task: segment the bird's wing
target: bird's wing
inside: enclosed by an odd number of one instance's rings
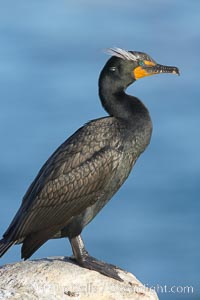
[[[27,235],[31,232],[35,232],[46,228],[50,226],[65,226],[72,216],[78,215],[89,206],[93,204],[99,199],[109,183],[121,159],[121,152],[113,148],[106,146],[108,139],[102,143],[101,130],[98,131],[96,136],[90,139],[86,138],[90,133],[90,128],[87,126],[79,130],[62,145],[58,149],[49,159],[42,168],[25,195],[21,206],[13,221],[4,235],[13,239],[20,239]]]

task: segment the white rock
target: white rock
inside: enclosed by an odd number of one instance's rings
[[[88,270],[80,267],[74,263],[69,258],[57,257],[28,261],[5,265],[0,268],[0,299],[13,299],[27,300],[31,299],[52,300],[94,300],[120,300],[124,299],[143,300],[158,300],[156,293],[142,285],[131,273],[119,269],[119,275],[125,282],[120,282],[102,275],[97,272]]]

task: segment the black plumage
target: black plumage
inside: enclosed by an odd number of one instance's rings
[[[154,60],[144,53],[128,51],[116,48],[110,50],[113,56],[108,61],[100,74],[99,83],[99,94],[102,104],[110,116],[90,121],[82,127],[69,138],[54,152],[41,169],[25,195],[20,208],[0,242],[0,257],[4,254],[12,244],[22,243],[22,258],[27,259],[44,243],[49,239],[55,237],[68,237],[72,245],[73,252],[76,260],[85,267],[98,270],[106,275],[117,278],[110,270],[102,270],[102,265],[95,268],[95,264],[99,266],[96,260],[91,258],[85,249],[80,235],[82,230],[96,215],[117,191],[126,179],[139,156],[149,144],[152,130],[152,125],[148,110],[138,98],[128,95],[124,92],[127,87],[136,80],[142,77],[163,72],[180,74],[177,68],[158,65]]]

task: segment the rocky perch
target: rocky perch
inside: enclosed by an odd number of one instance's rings
[[[120,300],[124,299],[143,300],[158,300],[156,293],[143,285],[136,279],[134,275],[120,269],[117,269],[119,275],[124,281],[122,282],[112,279],[100,274],[97,272],[88,270],[81,267],[68,258],[57,257],[28,261],[11,264],[0,267],[0,299],[14,299],[27,300],[31,299],[52,300],[63,300],[67,299],[74,300]]]

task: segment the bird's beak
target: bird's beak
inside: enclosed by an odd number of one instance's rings
[[[139,66],[135,68],[133,72],[134,72],[134,76],[136,80],[147,76],[163,73],[170,73],[178,75],[180,75],[179,69],[177,67],[171,66],[167,66],[158,64],[153,62],[147,61],[145,61],[143,66]]]

